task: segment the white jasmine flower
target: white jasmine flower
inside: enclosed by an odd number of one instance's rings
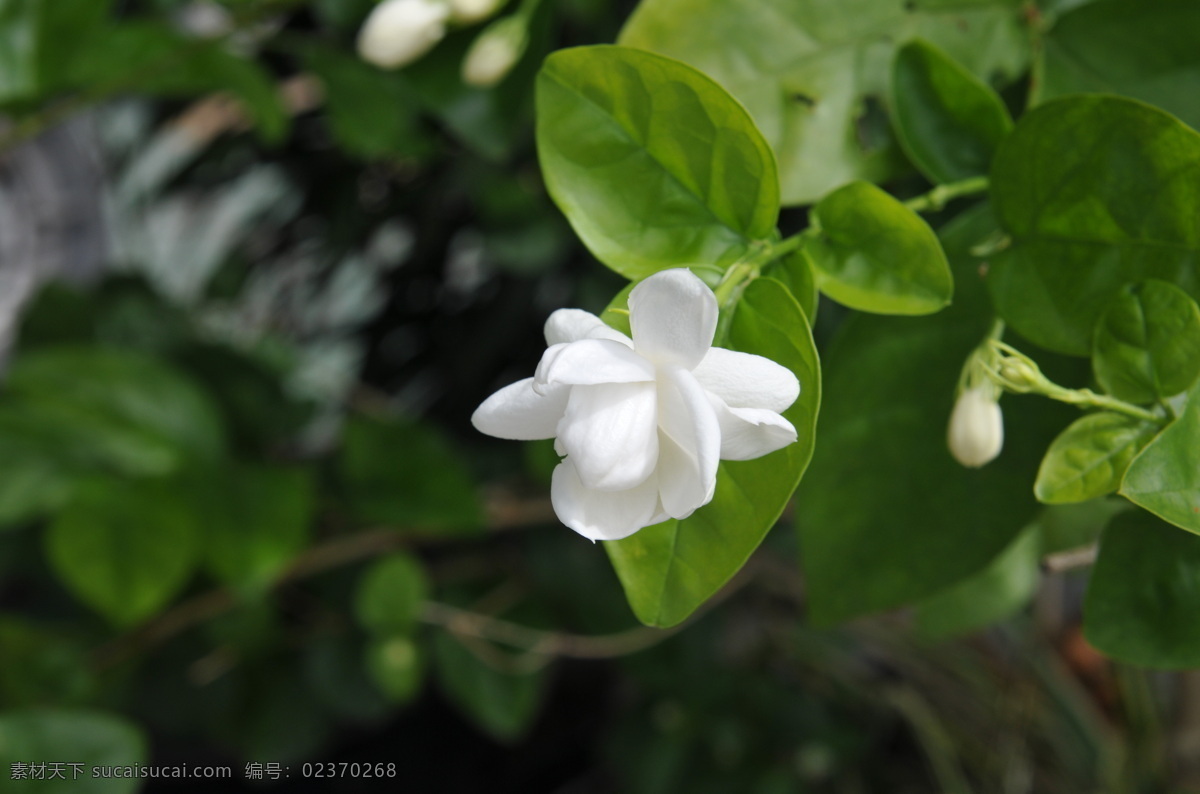
[[[1003,444],[1003,419],[993,386],[987,384],[964,390],[960,395],[951,414],[948,430],[948,448],[957,461],[967,467],[978,468],[993,460],[1000,454]]]
[[[416,60],[435,46],[445,35],[445,23],[450,14],[450,8],[440,0],[385,0],[374,8],[360,31],[357,44],[360,56],[365,60],[383,69],[396,69]]]
[[[779,449],[797,440],[795,428],[779,414],[798,397],[800,385],[791,370],[760,356],[711,347],[718,316],[717,300],[708,286],[685,268],[659,272],[637,285],[628,297],[632,339],[608,327],[596,316],[574,308],[555,311],[544,326],[548,347],[533,376],[506,387],[489,397],[471,417],[476,429],[497,437],[520,440],[556,438],[556,451],[565,457],[552,474],[552,503],[561,521],[589,539],[615,540],[669,518],[685,518],[714,497],[718,459],[747,460]]]
[[[452,18],[455,22],[466,25],[481,21],[495,14],[507,0],[449,0]]]
[[[475,39],[467,53],[462,66],[462,77],[465,83],[482,88],[490,87],[500,82],[512,69],[519,60],[527,45],[527,31],[524,18],[513,16],[498,21],[492,24]]]

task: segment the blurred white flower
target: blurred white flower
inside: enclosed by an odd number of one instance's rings
[[[475,39],[467,53],[462,66],[462,78],[466,84],[482,88],[490,87],[500,82],[512,69],[525,51],[528,37],[525,18],[513,16],[498,21],[490,25]]]
[[[960,394],[951,414],[948,430],[948,445],[951,453],[958,462],[967,467],[978,468],[993,460],[1000,454],[1003,444],[1003,416],[996,397],[995,389],[990,383],[965,390]]]
[[[507,0],[449,0],[452,18],[455,22],[466,25],[481,21],[494,15]]]
[[[383,69],[395,69],[417,60],[436,45],[445,35],[445,23],[450,14],[450,7],[440,0],[384,0],[370,14],[359,33],[357,45],[360,56],[365,60]]]
[[[589,539],[615,540],[669,518],[684,518],[713,499],[719,458],[744,461],[779,449],[797,440],[795,428],[779,414],[794,402],[801,388],[791,370],[760,356],[711,347],[718,316],[717,300],[708,286],[685,268],[658,272],[635,287],[629,298],[632,339],[606,326],[597,316],[576,309],[554,311],[545,325],[547,348],[533,376],[497,391],[478,408],[471,420],[479,431],[502,438],[522,440],[556,438],[555,450],[565,457],[552,474],[552,503],[561,521]]]

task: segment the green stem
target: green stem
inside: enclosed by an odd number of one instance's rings
[[[1052,384],[1053,388],[1044,393],[1047,397],[1080,407],[1091,408],[1098,408],[1124,414],[1131,417],[1151,422],[1161,426],[1168,424],[1169,419],[1142,408],[1107,395],[1098,394],[1088,389],[1068,389]]]
[[[989,188],[989,179],[984,176],[979,176],[952,183],[937,186],[928,192],[905,201],[904,205],[915,212],[937,211],[942,210],[948,202],[956,198],[986,192]]]

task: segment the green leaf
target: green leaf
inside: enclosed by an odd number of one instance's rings
[[[1041,346],[1076,355],[1089,355],[1096,321],[1124,284],[1155,278],[1174,283],[1196,298],[1200,292],[1195,262],[1200,252],[1200,226],[1194,222],[1200,206],[1200,136],[1168,114],[1134,101],[1104,96],[1078,96],[1052,101],[1026,114],[1001,145],[992,166],[991,189],[999,221],[1012,238],[1011,246],[990,263],[989,282],[998,311],[1017,331]]]
[[[930,638],[942,638],[973,632],[1012,614],[1026,605],[1033,597],[1040,579],[1039,557],[1040,539],[1037,530],[1027,529],[980,572],[917,604],[915,613],[917,629],[921,635]]]
[[[382,421],[357,417],[350,420],[345,429],[343,447],[337,462],[341,479],[352,513],[362,521],[386,524],[405,529],[446,532],[473,532],[483,525],[483,512],[471,475],[447,440],[427,426],[404,421]]]
[[[434,641],[436,675],[441,688],[449,700],[481,729],[500,742],[513,743],[526,733],[538,711],[543,691],[541,675],[527,673],[508,673],[484,662],[454,637],[444,632],[438,632]]]
[[[992,232],[995,224],[985,205],[965,213],[943,231],[942,240],[953,261],[957,285],[955,302],[943,312],[922,318],[894,318],[855,314],[842,325],[830,348],[825,369],[825,406],[814,460],[796,495],[796,517],[813,621],[825,624],[923,599],[982,570],[1017,536],[1038,510],[1031,489],[1031,474],[1053,435],[1072,415],[1065,407],[1040,398],[1021,396],[1005,397],[1005,444],[1001,457],[979,470],[957,465],[946,447],[946,429],[965,357],[987,336],[990,323],[986,294],[969,249]],[[1047,371],[1052,361],[1039,361]]]
[[[1083,502],[1116,492],[1120,487],[1127,468],[1134,457],[1154,436],[1160,428],[1153,423],[1113,412],[1099,412],[1082,417],[1070,425],[1053,441],[1041,463],[1034,488],[1039,501],[1049,504]]]
[[[813,233],[805,246],[816,269],[818,288],[831,298],[849,307],[874,313],[913,315],[933,313],[948,305],[953,293],[953,279],[945,255],[935,234],[918,215],[881,189],[865,182],[853,182],[824,197],[813,210]]]
[[[0,701],[10,708],[40,705],[71,705],[83,703],[94,698],[94,679],[84,644],[75,639],[14,618],[0,619],[0,656],[5,662],[0,668]]]
[[[200,479],[197,485],[201,496],[200,513],[204,522],[204,536],[207,567],[217,578],[230,585],[258,592],[269,586],[288,564],[306,546],[313,514],[314,480],[307,470],[230,462]]]
[[[172,481],[143,480],[139,481],[91,480],[78,485],[70,502],[49,526],[46,535],[46,551],[52,567],[64,584],[82,601],[121,627],[150,616],[166,604],[184,586],[197,560],[197,543],[201,530],[188,492]]]
[[[1200,373],[1200,307],[1182,290],[1165,282],[1150,280],[1137,286],[1123,288],[1108,306],[1096,326],[1093,351],[1093,363],[1097,380],[1106,391],[1123,401],[1147,403],[1178,394],[1188,389]]]
[[[798,442],[768,455],[751,461],[722,461],[718,470],[716,491],[713,501],[682,521],[673,520],[645,528],[626,539],[604,543],[633,610],[644,624],[667,627],[680,623],[716,592],[742,567],[783,511],[811,459],[822,386],[819,361],[803,311],[783,285],[769,278],[758,278],[747,286],[730,324],[729,342],[732,349],[764,356],[790,369],[801,382],[800,398],[782,414],[797,428]]]
[[[319,77],[325,88],[326,105],[331,128],[340,145],[349,153],[368,159],[396,154],[413,155],[424,150],[426,145],[418,130],[418,104],[410,89],[399,75],[374,68],[357,57],[331,47],[320,46],[314,43],[303,49],[303,56],[310,69]]]
[[[777,280],[785,286],[800,306],[811,326],[815,321],[819,300],[819,293],[816,282],[815,265],[810,254],[804,248],[786,255],[764,271],[764,275]]]
[[[1041,536],[1043,555],[1080,548],[1096,542],[1104,528],[1116,514],[1137,508],[1124,499],[1116,497],[1107,497],[1084,502],[1045,506],[1035,520],[1036,527]]]
[[[731,3],[726,0],[642,0],[618,39],[620,44],[659,52],[691,64],[716,80],[744,104],[778,157],[784,204],[810,203],[850,180],[882,181],[903,171],[905,164],[891,137],[881,100],[887,93],[889,67],[895,47],[918,36],[930,42],[978,77],[1009,82],[1025,71],[1029,56],[1029,38],[1014,0],[974,0],[954,3],[896,0],[762,0],[753,4]]]
[[[1193,128],[1200,127],[1200,108],[1195,101],[1197,83],[1200,79],[1200,50],[1196,46],[1195,32],[1200,29],[1200,8],[1191,0],[1141,0],[1137,3],[1115,2],[1096,2],[1061,16],[1043,40],[1040,79],[1033,82],[1035,103],[1067,94],[1090,93],[1111,93],[1135,98],[1168,110]]]
[[[1200,533],[1200,389],[1194,386],[1179,417],[1162,431],[1130,464],[1119,492],[1131,501],[1171,523],[1193,532]]]
[[[937,48],[919,39],[898,50],[892,69],[891,96],[893,116],[900,143],[913,163],[934,182],[947,183],[988,174],[997,145],[1012,129],[1012,120],[1000,97],[989,87]]]
[[[147,739],[135,725],[119,717],[98,711],[57,709],[30,709],[0,713],[0,778],[14,781],[4,789],[35,794],[133,794],[141,788],[141,781],[131,775],[126,778],[93,778],[92,769],[101,766],[126,768],[140,766],[148,762]],[[39,763],[48,765],[42,779],[16,778],[16,765]],[[52,763],[61,764],[62,778],[51,779],[49,769]]]
[[[1084,630],[1087,640],[1104,653],[1128,663],[1159,668],[1192,668],[1200,666],[1200,633],[1195,632],[1195,617],[1200,609],[1200,538],[1178,530],[1141,511],[1133,511],[1116,517],[1104,533],[1084,604]]]
[[[60,73],[81,46],[91,38],[95,29],[101,26],[110,12],[111,3],[106,0],[56,0],[52,3],[41,0],[0,0],[0,104],[29,99],[56,87]]]
[[[216,413],[204,394],[176,370],[149,356],[99,347],[57,347],[28,352],[15,361],[6,384],[9,393],[18,399],[13,414],[24,413],[30,422],[57,425],[60,435],[69,437],[65,443],[79,447],[94,446],[98,457],[108,456],[117,466],[136,472],[165,473],[187,459],[211,461],[219,456],[224,446],[223,431]]]
[[[402,636],[373,639],[366,648],[366,666],[376,686],[394,703],[405,703],[410,701],[419,693],[424,676],[424,659],[419,647],[411,638]]]
[[[387,718],[390,710],[364,662],[365,645],[358,636],[326,636],[319,636],[303,650],[302,672],[307,689],[329,714],[343,720],[364,724],[378,724]]]
[[[590,251],[607,266],[630,278],[642,278],[662,269],[691,264],[728,264],[746,251],[751,241],[768,237],[773,232],[779,208],[778,181],[773,154],[744,109],[715,82],[688,66],[661,56],[621,47],[597,46],[557,51],[547,58],[537,80],[537,137],[539,158],[550,193]]]
[[[429,586],[424,570],[419,562],[410,555],[399,553],[373,563],[360,577],[354,604],[356,618],[367,631],[383,636],[412,634],[422,606],[429,594]]]

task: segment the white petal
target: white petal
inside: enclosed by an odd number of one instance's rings
[[[633,346],[632,339],[605,324],[599,317],[586,311],[578,309],[559,309],[552,313],[547,320],[544,327],[544,334],[548,346],[587,339],[607,339],[620,342],[629,348]]]
[[[534,375],[534,389],[540,391],[550,384],[593,385],[609,383],[630,383],[654,381],[655,371],[652,364],[629,348],[613,340],[590,339],[553,345],[543,355]]]
[[[566,386],[552,386],[539,393],[533,390],[533,378],[527,378],[500,389],[485,400],[473,414],[471,420],[476,429],[486,434],[505,439],[516,440],[532,440],[552,438],[556,435],[558,424],[565,413],[570,387]]]
[[[787,446],[797,440],[797,434],[793,425],[778,413],[764,409],[742,408],[730,408],[714,398],[714,404],[721,430],[721,448],[720,457],[725,460],[748,460],[760,457]]]
[[[640,283],[631,291],[629,298],[630,320],[635,350],[657,364],[675,364],[691,370],[700,362],[710,348],[717,324],[718,306],[712,290],[690,271],[680,268],[658,272]]]
[[[693,374],[706,390],[714,394],[732,408],[761,408],[778,413],[791,406],[800,393],[800,385],[795,375],[787,368],[765,357],[719,348],[711,348],[697,367],[693,370]]]
[[[559,464],[553,472],[551,494],[554,510],[563,523],[583,536],[593,540],[614,540],[626,537],[644,527],[654,523],[658,506],[658,490],[655,478],[651,477],[639,485],[624,491],[597,491],[584,486],[572,461],[570,457]]]
[[[398,68],[419,58],[436,45],[445,36],[445,22],[450,12],[444,4],[435,0],[386,0],[374,8],[364,23],[357,40],[358,53],[365,60],[381,68],[388,69]]]
[[[952,454],[958,462],[967,467],[978,468],[988,463],[999,455],[1003,446],[1003,417],[993,389],[989,387],[977,387],[963,392],[959,397],[952,411],[948,429],[948,445]]]
[[[558,427],[558,441],[572,460],[582,482],[589,489],[612,491],[628,489],[645,481],[654,470],[658,460],[657,405],[654,385],[649,383],[573,386],[565,413]]]
[[[662,508],[675,519],[684,517],[712,499],[715,489],[717,468],[720,454],[721,434],[716,412],[704,390],[691,373],[680,367],[662,367],[658,382],[659,426],[660,431],[658,475]]]

